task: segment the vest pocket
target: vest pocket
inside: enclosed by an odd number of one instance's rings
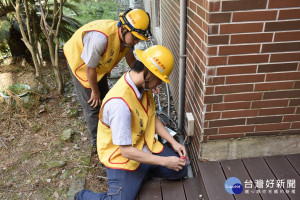
[[[128,162],[130,160],[126,158],[124,158],[121,154],[121,152],[119,148],[117,148],[111,155],[109,158],[109,162],[112,164],[124,164]]]

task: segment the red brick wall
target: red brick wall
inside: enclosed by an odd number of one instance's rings
[[[188,0],[187,21],[186,103],[186,112],[192,112],[195,118],[195,130],[194,147],[198,148],[200,141],[204,141],[222,138],[236,138],[248,136],[300,133],[300,22],[300,0],[236,0],[228,1]],[[176,62],[172,78],[171,91],[174,99],[178,100],[179,22],[179,1],[162,0],[162,30],[163,44],[170,48],[174,54]]]

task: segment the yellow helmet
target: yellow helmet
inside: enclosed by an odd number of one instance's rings
[[[127,29],[136,37],[142,40],[147,40],[150,35],[151,37],[150,24],[150,17],[148,13],[141,9],[128,9],[126,12],[122,13],[119,15],[121,23],[124,24]]]
[[[163,46],[159,45],[155,45],[150,47],[144,51],[137,49],[136,50],[136,54],[140,61],[156,76],[163,81],[167,83],[170,83],[169,75],[170,75],[173,69],[174,63],[174,59],[172,54],[169,49]]]

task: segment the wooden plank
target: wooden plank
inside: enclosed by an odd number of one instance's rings
[[[285,183],[283,183],[283,187],[285,191],[291,200],[299,200],[300,198],[300,190],[295,188],[296,186],[294,186],[287,183],[288,180],[292,180],[295,181],[295,184],[296,185],[296,183],[300,183],[300,177],[296,171],[290,163],[286,158],[287,157],[280,155],[282,156],[276,156],[264,157],[265,160],[274,174],[277,180],[281,180]]]
[[[243,163],[240,159],[235,159],[237,160],[229,160],[221,161],[220,163],[222,167],[227,179],[231,177],[235,177],[239,179],[244,187],[245,184],[244,184],[246,180],[251,180],[251,179]],[[261,200],[261,197],[256,193],[245,193],[245,187],[243,191],[241,194],[238,194],[234,195],[236,200],[246,200],[244,199],[251,200]]]
[[[209,162],[198,162],[199,169],[203,180],[208,197],[209,200],[234,200],[234,196],[228,193],[227,193],[224,187],[225,181],[226,181],[225,176],[223,172],[219,163],[215,161],[211,161]]]
[[[296,170],[299,175],[300,175],[300,154],[289,154],[291,155],[286,155],[286,157],[293,166],[295,170]]]
[[[200,195],[202,195],[202,197],[204,200],[208,200],[209,199],[207,193],[204,183],[202,176],[200,172],[198,163],[202,162],[198,160],[198,161],[195,162],[197,173],[196,177],[195,177],[197,180],[199,184],[200,191]]]
[[[187,178],[189,179],[184,179],[183,181],[183,185],[186,197],[187,200],[194,200],[199,199],[200,193],[201,195],[200,190],[199,183],[197,179],[195,178]]]
[[[185,197],[183,186],[181,181],[176,181],[162,180],[161,183],[162,192],[162,196],[164,200],[183,200],[187,199]]]
[[[255,187],[255,180],[263,180],[264,183],[268,180],[276,180],[276,178],[271,171],[266,163],[262,157],[258,157],[256,158],[248,158],[242,159],[243,162],[252,180],[254,180],[253,187]],[[274,194],[272,189],[272,193],[268,193],[271,188],[266,188],[266,184],[264,184],[263,184],[263,188],[258,188],[261,192],[260,194],[263,200],[289,200],[289,199],[285,193],[281,194],[283,193],[278,192],[278,194]],[[266,190],[266,193],[262,192]],[[246,186],[245,184],[245,188],[246,190]],[[251,190],[250,187],[249,190]]]
[[[160,181],[158,180],[148,180],[150,181],[146,181],[142,186],[139,192],[138,197],[139,200],[162,200],[161,188]]]

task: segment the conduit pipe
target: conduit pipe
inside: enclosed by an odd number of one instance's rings
[[[178,132],[183,134],[184,124],[183,126],[184,122],[185,94],[185,84],[186,64],[186,26],[187,22],[186,17],[186,13],[187,7],[186,0],[180,0],[180,40],[179,69],[179,99],[178,120]]]

